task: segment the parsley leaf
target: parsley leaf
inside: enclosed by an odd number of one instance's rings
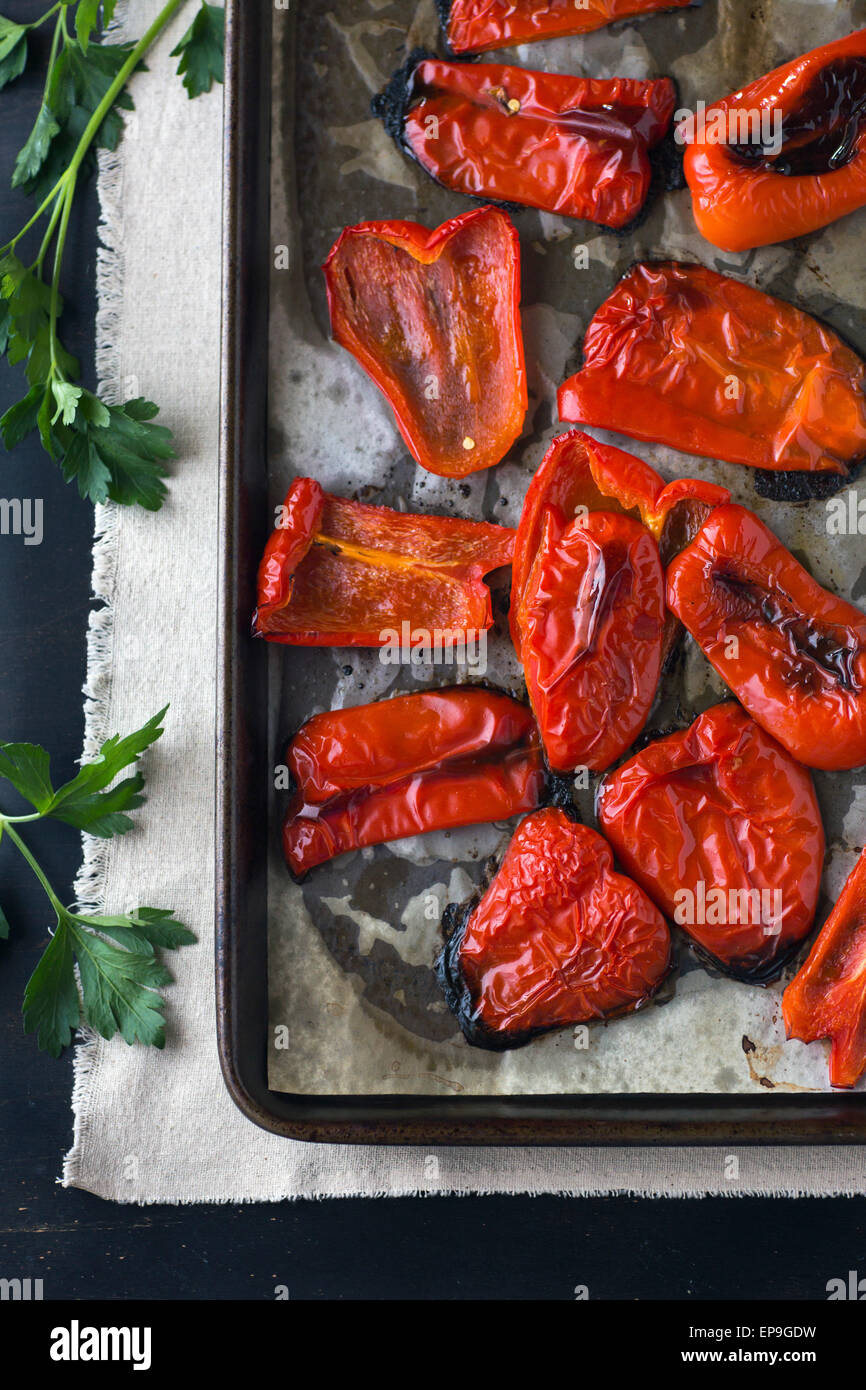
[[[1,906],[0,908],[0,939],[8,939],[10,931],[9,923]]]
[[[55,118],[51,109],[43,102],[32,130],[25,144],[17,156],[12,181],[12,187],[28,187],[28,192],[32,189],[33,183],[46,161],[52,141],[60,132],[61,127]]]
[[[72,1039],[74,1032],[80,1021],[80,1001],[74,973],[74,962],[69,925],[62,919],[25,988],[23,1011],[25,1032],[37,1032],[38,1047],[56,1058]]]
[[[190,27],[170,55],[181,57],[177,70],[191,99],[210,91],[213,81],[220,83],[224,80],[224,8],[203,2]]]
[[[27,39],[27,28],[0,16],[0,90],[20,75],[26,66],[28,56]]]
[[[142,906],[121,916],[76,914],[62,905],[20,835],[18,827],[29,818],[0,814],[0,834],[17,846],[39,877],[55,911],[57,926],[26,988],[23,1007],[25,1031],[37,1033],[39,1046],[56,1057],[69,1044],[82,1018],[107,1039],[119,1032],[129,1044],[138,1041],[162,1048],[165,1038],[164,1002],[157,991],[172,980],[157,953],[191,944],[197,939],[169,910]],[[129,778],[115,779],[162,735],[163,710],[128,737],[113,736],[104,742],[96,759],[83,765],[75,777],[55,790],[51,784],[49,754],[37,744],[0,744],[0,772],[43,817],[51,817],[103,838],[125,833],[132,825],[128,812],[142,803],[143,776],[137,767]],[[0,909],[0,939],[9,935],[9,923]]]

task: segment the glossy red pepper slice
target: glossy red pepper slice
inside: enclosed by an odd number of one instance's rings
[[[313,479],[296,479],[290,486],[278,524],[267,543],[259,571],[258,602],[252,631],[272,641],[296,645],[382,646],[391,643],[405,645],[403,634],[423,633],[433,645],[448,647],[490,627],[493,620],[490,593],[482,577],[511,561],[515,531],[505,527],[438,516],[417,515],[345,500],[326,493]]]
[[[553,506],[567,518],[599,510],[627,514],[642,522],[658,542],[663,565],[667,565],[676,553],[694,536],[713,508],[731,500],[729,490],[703,480],[679,479],[667,484],[651,466],[636,456],[601,442],[575,429],[553,439],[527,490],[515,542],[512,577],[511,633],[516,647],[520,645],[520,599],[541,540],[546,509]]]
[[[846,476],[850,466],[866,454],[866,365],[833,332],[793,306],[704,267],[667,262],[639,264],[628,273],[593,317],[584,341],[584,367],[559,388],[559,413],[563,419],[579,421],[692,453],[769,470],[824,472]]]
[[[849,769],[866,763],[866,616],[857,607],[821,587],[756,516],[744,508],[730,504],[715,510],[690,545],[674,561],[667,573],[667,603],[691,633],[713,666],[757,722],[805,765],[832,770]]]
[[[498,64],[453,62],[424,58],[398,73],[374,105],[392,135],[437,182],[460,193],[510,203],[517,203],[622,229],[640,212],[650,188],[649,150],[661,142],[671,123],[676,97],[672,80],[586,79]]]
[[[639,17],[660,11],[686,7],[695,4],[697,0],[587,0],[578,6],[573,0],[503,0],[438,0],[446,37],[452,52],[462,54],[476,53],[557,36],[578,35],[598,29],[622,19]]]
[[[682,127],[688,142],[684,164],[698,229],[707,240],[724,250],[736,252],[804,236],[866,205],[866,28],[824,45],[783,66],[707,108],[701,129]],[[758,120],[765,122],[759,137]],[[773,123],[781,119],[780,133]]]
[[[601,835],[569,818],[562,809],[549,807],[527,816],[518,827],[495,877],[481,898],[462,906],[450,905],[443,923],[450,935],[436,969],[450,1007],[469,1043],[493,1050],[520,1046],[540,1032],[632,1012],[646,1002],[669,971],[670,935],[663,917],[636,883],[614,870],[612,853]]]
[[[665,608],[663,563],[693,536],[713,508],[729,499],[727,490],[687,478],[668,485],[651,467],[638,458],[574,431],[554,439],[528,490],[515,543],[510,620],[513,642],[524,666],[528,690],[551,767],[564,772],[580,767],[602,772],[626,751],[644,726],[654,699],[662,665],[680,628]]]
[[[458,478],[499,463],[520,433],[528,406],[520,311],[520,247],[516,230],[504,211],[489,207],[472,210],[431,231],[415,222],[366,222],[344,230],[325,262],[324,270],[333,335],[359,362],[388,400],[404,440],[416,461],[435,474]]]
[[[627,750],[645,724],[656,693],[661,668],[665,619],[664,577],[656,542],[643,525],[627,516],[597,511],[569,522],[555,507],[548,507],[539,548],[520,600],[521,656],[531,703],[539,725],[548,761],[554,770],[566,772],[582,766],[598,772],[606,769]]]
[[[347,851],[430,831],[505,819],[536,807],[545,793],[546,777],[538,734],[530,710],[513,698],[484,689],[466,686],[413,694],[313,716],[288,745],[287,763],[296,788],[283,828],[284,853],[292,874],[299,879],[318,864]]]
[[[783,995],[783,1015],[788,1036],[808,1043],[825,1038],[831,1039],[829,1078],[834,1087],[853,1087],[866,1069],[866,854],[864,850],[847,880],[806,961]]]
[[[708,709],[686,730],[653,742],[604,780],[599,801],[599,821],[624,869],[639,882],[661,910],[731,975],[759,982],[772,978],[811,928],[819,893],[825,845],[822,821],[810,774],[734,702]]]

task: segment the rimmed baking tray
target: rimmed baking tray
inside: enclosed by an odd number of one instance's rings
[[[216,961],[219,1052],[226,1083],[235,1102],[252,1121],[276,1133],[301,1140],[351,1143],[475,1145],[822,1143],[866,1142],[866,1094],[668,1094],[512,1096],[292,1095],[268,1089],[267,866],[267,770],[273,759],[268,743],[267,652],[248,638],[256,569],[268,529],[267,448],[267,373],[263,366],[269,325],[271,72],[273,5],[227,0],[224,255],[220,480],[216,810]]]

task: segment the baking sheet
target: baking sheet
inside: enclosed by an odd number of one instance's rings
[[[523,251],[523,320],[531,400],[524,433],[501,465],[457,482],[427,474],[408,456],[386,403],[351,357],[331,342],[320,265],[343,226],[366,219],[409,218],[433,227],[473,204],[437,186],[397,149],[369,113],[369,100],[412,48],[439,42],[433,0],[303,0],[275,23],[270,386],[270,500],[278,505],[292,476],[310,474],[334,492],[400,508],[487,519],[516,526],[528,482],[560,425],[554,407],[557,385],[578,366],[580,341],[591,315],[632,262],[646,258],[699,260],[817,313],[866,355],[866,278],[861,274],[865,211],[800,241],[737,255],[719,252],[696,235],[686,190],[661,197],[640,229],[626,236],[528,209],[514,215]],[[290,882],[278,837],[287,793],[273,789],[269,821],[270,1087],[299,1094],[755,1093],[827,1090],[825,1044],[785,1043],[779,1003],[786,978],[765,990],[727,980],[694,961],[678,931],[680,970],[656,1002],[633,1017],[549,1035],[510,1053],[492,1054],[467,1046],[440,994],[431,966],[441,944],[439,920],[445,902],[465,898],[482,879],[487,858],[505,848],[513,825],[485,826],[419,837],[343,857],[315,871],[302,887]],[[591,76],[676,77],[683,107],[722,96],[794,56],[866,23],[866,0],[706,0],[701,9],[663,14],[575,39],[520,46],[501,56],[524,66]],[[467,667],[383,666],[377,650],[273,648],[269,649],[270,745],[278,768],[290,733],[312,713],[481,675]],[[591,433],[647,458],[664,476],[712,477],[760,515],[822,583],[857,602],[866,592],[862,539],[828,537],[825,503],[776,504],[757,497],[749,469],[692,458],[597,430]],[[864,841],[866,786],[862,774],[815,774],[829,845],[818,921],[826,915]],[[679,707],[696,714],[726,696],[726,690],[688,638],[683,661],[665,677],[647,727],[670,723]],[[501,617],[488,643],[486,679],[521,696],[521,674]],[[583,818],[592,825],[592,788],[578,795]],[[579,247],[589,251],[589,269],[580,269]]]

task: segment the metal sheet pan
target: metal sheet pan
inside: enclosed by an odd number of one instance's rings
[[[268,530],[269,502],[280,482],[267,475],[268,414],[267,373],[263,359],[273,305],[269,274],[274,252],[270,221],[273,42],[276,37],[281,98],[292,102],[296,73],[292,26],[268,4],[248,5],[228,4],[225,197],[225,263],[220,533],[220,645],[218,671],[217,862],[217,961],[220,1052],[228,1086],[239,1105],[258,1123],[290,1137],[347,1142],[420,1143],[640,1143],[839,1142],[866,1140],[866,1097],[825,1094],[704,1094],[460,1095],[294,1094],[268,1089],[268,773],[275,760],[274,729],[269,727],[268,653],[248,636],[256,566]],[[329,235],[328,216],[342,216],[338,195],[329,205],[322,181],[329,177],[328,162],[309,157],[303,193],[307,227],[320,224],[323,239]],[[313,272],[322,247],[304,244],[304,219],[297,218],[302,275]],[[408,213],[434,226],[439,217],[439,190],[429,185],[429,205]],[[621,258],[641,253],[610,242],[612,280]],[[303,86],[303,66],[322,60],[309,46],[299,55],[298,80]],[[306,97],[327,100],[327,83],[310,84],[308,70]],[[540,255],[561,254],[556,227]],[[786,294],[784,267],[778,283],[764,286]],[[329,211],[318,223],[314,212],[321,206]],[[291,649],[282,649],[282,660],[292,661]]]

